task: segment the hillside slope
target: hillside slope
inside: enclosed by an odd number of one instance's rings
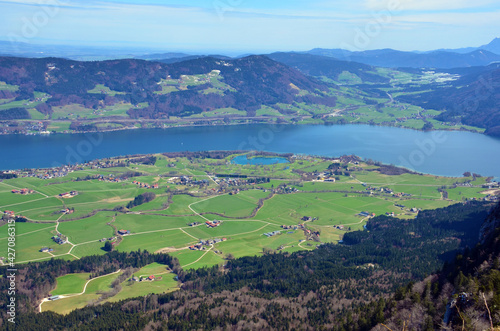
[[[89,62],[81,62],[55,58],[36,59],[0,57],[0,81],[6,83],[6,89],[0,88],[4,99],[21,101],[36,105],[36,109],[44,114],[51,114],[54,107],[58,107],[75,104],[95,110],[121,103],[130,104],[129,116],[133,118],[159,118],[173,116],[188,116],[192,114],[222,108],[232,107],[252,114],[263,105],[271,106],[277,103],[306,102],[331,105],[335,105],[335,99],[325,94],[329,86],[313,78],[308,77],[297,71],[263,56],[252,56],[235,60],[222,60],[208,57],[171,64],[132,59]],[[9,108],[0,113],[6,120],[9,116]]]
[[[398,100],[418,105],[429,109],[445,110],[445,112],[439,115],[436,119],[449,122],[459,122],[469,125],[486,128],[486,133],[491,135],[500,136],[500,109],[498,105],[500,104],[500,64],[493,64],[487,67],[472,68],[469,73],[445,87],[436,89],[430,92],[412,95],[411,94],[399,96]]]

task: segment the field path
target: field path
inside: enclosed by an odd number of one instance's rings
[[[214,246],[212,244],[209,249],[205,251],[205,252],[201,257],[194,261],[188,264],[182,266],[180,267],[184,268],[188,266],[198,262],[199,261],[206,255],[211,251]]]
[[[182,232],[191,237],[197,240],[200,240],[200,238],[198,238],[192,235],[187,232],[182,228],[179,228]]]
[[[307,242],[305,241],[301,242],[297,245],[303,249],[311,251],[312,250],[314,249],[310,248],[309,248],[301,246],[304,242],[305,243]]]
[[[170,271],[167,271],[159,273],[154,273],[151,275],[156,275],[154,276],[159,275],[168,274],[172,272]],[[140,278],[144,276],[149,276],[147,275],[139,275],[138,277]]]
[[[21,188],[13,186],[9,184],[3,183],[5,182],[0,182],[0,184],[1,184],[11,187],[15,189],[21,189]],[[46,197],[47,198],[49,198],[49,196],[45,194],[35,190],[32,190],[35,192]]]
[[[87,281],[84,286],[82,293],[72,294],[59,295],[59,300],[66,298],[72,297],[79,296],[84,294],[89,283],[94,280],[100,278],[112,275],[120,272],[121,270],[122,269],[118,269],[118,270],[112,273],[96,277],[93,278]],[[42,312],[42,305],[44,302],[51,301],[47,298],[44,298],[40,304],[39,307],[39,312]]]
[[[209,219],[203,216],[197,212],[193,209],[190,207],[193,205],[201,202],[206,201],[210,199],[224,195],[223,193],[222,195],[218,195],[214,196],[198,201],[192,203],[188,205],[188,208],[194,213],[198,216],[202,218],[206,221],[210,221]]]

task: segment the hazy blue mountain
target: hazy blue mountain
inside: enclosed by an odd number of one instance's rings
[[[323,76],[339,81],[339,75],[346,71],[354,74],[361,78],[365,82],[385,83],[390,82],[388,78],[374,74],[375,68],[369,65],[355,62],[349,62],[330,57],[310,54],[290,53],[274,53],[267,56],[276,61],[296,69],[307,75],[316,76]]]
[[[362,63],[374,66],[387,67],[435,68],[449,68],[479,66],[484,66],[500,60],[500,55],[486,50],[475,50],[471,52],[463,54],[453,52],[441,51],[435,51],[427,53],[406,52],[389,49],[372,50],[356,52],[351,52],[338,49],[314,49],[306,53],[315,55],[330,56],[342,60]]]
[[[479,47],[479,49],[483,49],[496,54],[500,54],[500,38],[496,38],[488,44],[483,46]]]

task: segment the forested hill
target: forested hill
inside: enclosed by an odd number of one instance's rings
[[[486,133],[495,136],[500,136],[500,64],[493,64],[486,67],[473,68],[466,70],[461,70],[455,69],[454,72],[464,72],[465,74],[459,79],[444,87],[436,89],[430,92],[418,94],[408,94],[400,96],[397,99],[404,102],[408,102],[426,108],[430,108],[445,111],[436,118],[436,119],[448,122],[460,122],[464,124],[486,128]]]
[[[345,72],[349,72],[358,76],[365,82],[378,83],[389,83],[390,79],[386,77],[376,74],[376,68],[365,64],[354,62],[342,61],[331,57],[308,54],[294,53],[273,53],[268,55],[271,59],[285,64],[291,67],[299,70],[305,74],[318,77],[320,76],[324,76],[338,81],[341,74]]]
[[[457,330],[498,330],[500,322],[500,203],[491,212],[483,227],[490,230],[481,232],[480,242],[472,249],[466,249],[462,254],[458,254],[453,262],[445,266],[442,271],[429,277],[424,282],[410,283],[399,289],[393,297],[385,303],[380,315],[384,325],[380,324],[372,330],[380,331],[389,329],[398,330],[402,328],[418,330],[432,330],[436,329]]]
[[[313,251],[284,254],[272,254],[228,261],[223,271],[218,267],[185,272],[175,266],[175,260],[165,261],[173,266],[183,282],[182,290],[174,293],[150,296],[84,308],[63,316],[48,312],[41,313],[27,312],[19,314],[16,326],[23,329],[86,330],[101,329],[126,330],[161,329],[177,330],[254,329],[288,330],[293,328],[304,330],[368,330],[383,322],[391,323],[394,312],[405,311],[396,309],[398,301],[422,302],[431,297],[414,294],[420,287],[406,284],[410,278],[416,282],[438,269],[458,251],[477,242],[479,231],[491,205],[473,201],[440,209],[421,212],[415,220],[401,220],[383,216],[372,219],[368,224],[368,230],[346,235],[346,245],[325,245]],[[37,287],[35,279],[46,273],[53,277],[68,272],[68,268],[52,261],[30,264],[21,269],[20,288]],[[138,260],[148,264],[152,257],[138,259],[140,252],[130,259],[115,254],[106,259],[122,268]],[[442,322],[441,312],[428,305],[429,317],[422,320],[415,317],[415,321],[427,323],[431,330]],[[441,284],[432,285],[430,291],[446,304],[452,295],[439,297]],[[91,258],[85,271],[92,272],[95,267]],[[480,262],[471,256],[470,271]],[[392,300],[388,300],[399,285],[403,286]],[[456,271],[453,266],[447,268],[451,278]],[[481,255],[493,246],[484,246]],[[37,300],[30,302],[33,307],[37,305]],[[44,287],[36,293],[50,290]],[[463,261],[463,257],[458,256],[456,261]],[[7,324],[2,324],[7,329],[13,329]],[[462,276],[460,283],[467,283]],[[83,267],[85,260],[77,264]]]
[[[273,60],[263,56],[252,56],[235,60],[222,60],[208,57],[171,64],[132,59],[89,62],[80,62],[56,58],[33,59],[6,57],[0,58],[0,81],[7,83],[9,88],[0,90],[2,99],[30,100],[37,103],[36,109],[45,114],[51,113],[54,107],[72,104],[79,104],[89,109],[112,105],[122,102],[133,104],[128,113],[133,118],[165,118],[172,115],[187,116],[204,111],[229,107],[245,111],[250,115],[255,115],[255,111],[263,105],[271,106],[280,103],[303,102],[335,106],[335,98],[324,94],[330,86]],[[0,119],[15,119],[22,115],[16,113],[9,118],[9,110],[1,112]]]

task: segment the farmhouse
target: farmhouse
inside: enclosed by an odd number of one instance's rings
[[[207,221],[205,222],[207,226],[207,227],[212,228],[213,228],[217,227],[221,225],[222,221],[215,220],[213,221]]]
[[[123,229],[119,230],[118,229],[118,234],[123,236],[126,235],[130,234],[130,230],[126,230]]]
[[[51,239],[55,240],[53,241],[60,245],[67,243],[67,239],[63,236],[59,235],[60,236],[53,236]]]
[[[281,234],[281,231],[277,230],[279,231],[268,232],[270,233],[264,233],[265,236],[270,237],[280,234]]]
[[[20,194],[25,195],[34,193],[34,190],[25,188],[19,190],[15,189],[11,191],[11,192],[15,194]]]
[[[152,281],[156,280],[155,279],[155,277],[156,276],[152,275],[148,277],[147,280]]]
[[[67,192],[61,193],[60,192],[59,197],[64,198],[71,198],[78,195],[79,193],[76,191],[70,191],[72,192]]]

